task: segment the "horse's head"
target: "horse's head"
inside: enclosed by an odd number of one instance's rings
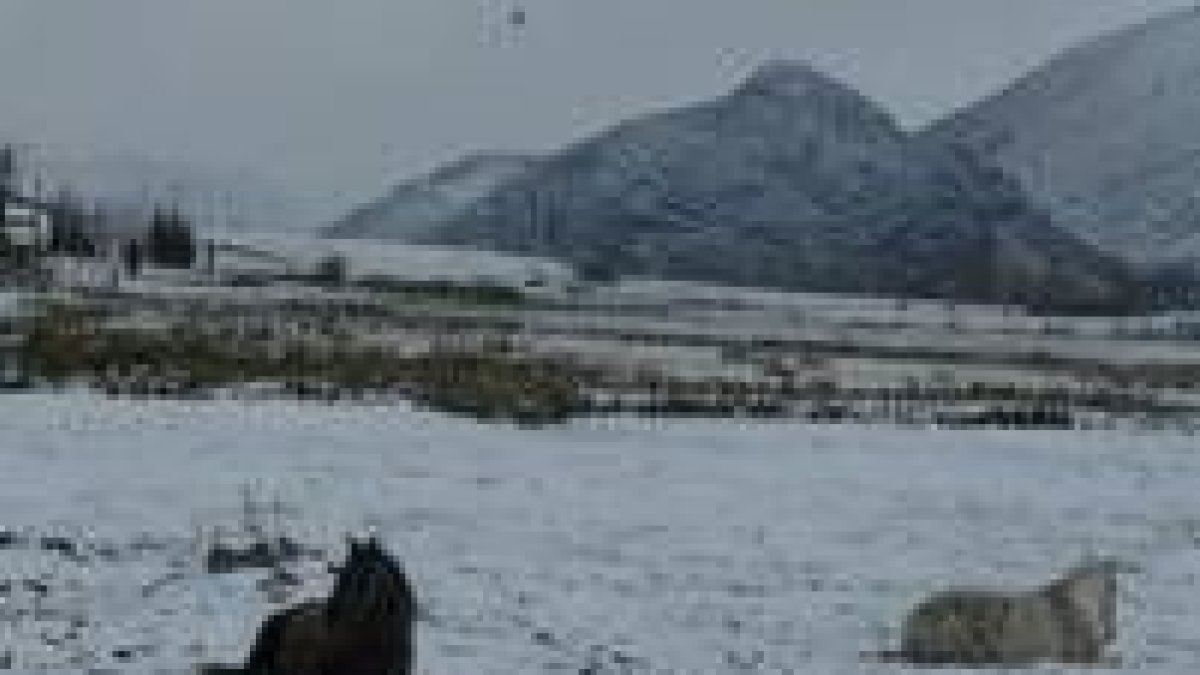
[[[415,603],[414,597],[406,576],[397,562],[383,547],[378,538],[373,533],[364,543],[349,536],[347,559],[338,572],[328,606],[331,617],[363,616],[379,614],[412,613]]]
[[[1103,637],[1105,643],[1116,638],[1116,604],[1119,592],[1118,574],[1141,572],[1141,567],[1127,561],[1109,557],[1094,557],[1086,559],[1046,587],[1047,592],[1070,601],[1097,630],[1097,634]]]

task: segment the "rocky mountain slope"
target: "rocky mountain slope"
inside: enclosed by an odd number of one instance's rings
[[[446,166],[428,175],[399,184],[387,194],[351,213],[343,219],[322,231],[325,236],[336,238],[361,238],[402,239],[426,233],[462,215],[471,205],[503,182],[530,169],[538,161],[532,156],[493,153],[473,155]]]
[[[965,153],[908,137],[877,104],[801,63],[777,62],[764,65],[733,91],[719,99],[635,119],[560,151],[504,182],[449,221],[415,238],[418,242],[482,247],[566,259],[592,276],[640,275],[792,290],[950,298],[975,301],[1007,301],[1058,309],[1080,307],[1109,311],[1140,305],[1142,289],[1123,265],[1056,227],[1047,216],[1029,205],[1015,182]]]
[[[1200,8],[1167,15],[1140,26],[1101,37],[1066,52],[1002,92],[939,123],[927,132],[926,139],[937,146],[955,142],[1006,169],[1017,178],[1032,198],[1052,212],[1057,221],[1108,251],[1140,263],[1191,265],[1200,260],[1200,104]]]

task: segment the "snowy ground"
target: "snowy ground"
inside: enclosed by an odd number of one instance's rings
[[[419,627],[419,672],[439,675],[569,673],[884,673],[900,667],[859,662],[858,651],[888,647],[904,610],[924,593],[946,584],[1036,584],[1089,551],[1121,555],[1144,564],[1144,573],[1126,579],[1120,644],[1124,672],[1195,673],[1200,665],[1200,460],[1194,437],[1106,432],[956,431],[734,422],[587,421],[562,430],[523,431],[390,408],[341,408],[278,402],[122,402],[72,394],[7,394],[0,404],[0,525],[29,537],[64,536],[81,550],[72,556],[0,539],[0,664],[8,651],[16,672],[184,673],[196,661],[234,661],[244,653],[268,604],[254,574],[206,575],[197,568],[194,529],[237,524],[242,486],[253,485],[297,510],[286,518],[290,534],[339,558],[342,532],[375,524],[410,570],[429,614]],[[324,591],[323,565],[302,567],[305,594]]]
[[[510,255],[478,249],[424,246],[388,241],[360,239],[326,239],[312,233],[272,230],[243,230],[218,234],[219,239],[274,253],[302,265],[312,265],[324,257],[333,254],[344,256],[353,275],[383,274],[415,279],[449,279],[468,280],[480,278],[498,279],[519,285],[530,278],[566,279],[571,276],[567,265],[548,259]]]

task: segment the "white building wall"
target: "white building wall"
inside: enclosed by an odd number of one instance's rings
[[[32,207],[8,205],[4,209],[4,218],[1,226],[12,245],[41,248],[48,246],[51,236],[51,220],[49,215]]]

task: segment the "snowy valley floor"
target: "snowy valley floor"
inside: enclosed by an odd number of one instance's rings
[[[133,402],[71,393],[7,395],[0,399],[0,526],[11,534],[0,537],[0,654],[16,672],[186,673],[197,662],[240,660],[270,602],[256,584],[262,573],[205,574],[195,532],[237,526],[245,486],[286,505],[283,530],[302,543],[322,547],[338,560],[343,533],[375,525],[412,574],[428,614],[419,627],[419,671],[430,675],[574,673],[884,673],[900,667],[859,662],[858,652],[889,647],[904,611],[923,594],[947,584],[1035,585],[1090,551],[1120,555],[1143,564],[1144,573],[1127,578],[1121,603],[1123,672],[1194,673],[1200,666],[1200,457],[1195,437],[1163,433],[970,430],[957,431],[722,421],[593,420],[541,431],[486,426],[425,412],[276,402]],[[304,583],[290,600],[326,590],[325,565],[315,562],[296,568]],[[60,536],[74,552],[23,544]]]

